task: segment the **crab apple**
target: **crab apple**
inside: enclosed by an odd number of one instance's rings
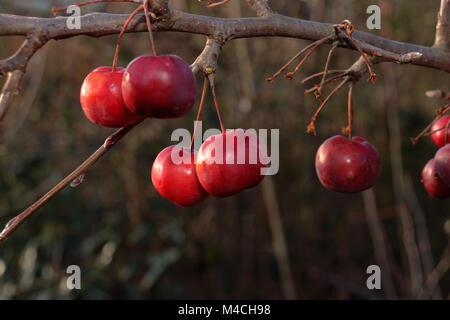
[[[138,117],[130,112],[125,106],[122,97],[122,93],[121,86],[125,68],[116,68],[113,72],[111,67],[98,67],[86,76],[82,85],[80,95],[80,100],[82,108],[87,118],[94,123],[107,127],[112,127],[116,128],[125,126],[136,121]]]
[[[198,180],[195,169],[195,161],[196,153],[189,149],[174,145],[166,148],[159,153],[153,164],[151,172],[151,179],[154,186],[161,195],[171,201],[181,206],[192,206],[204,200],[209,194],[203,189]],[[186,158],[188,161],[181,161]]]
[[[450,186],[450,144],[445,145],[445,146],[440,148],[435,155],[434,160],[434,164],[437,172],[439,176],[446,184]]]
[[[317,152],[315,162],[316,172],[321,183],[327,189],[338,192],[351,193],[360,192],[373,186],[376,182],[380,174],[381,168],[381,163],[379,155],[374,146],[361,137],[353,137],[351,140],[341,135],[337,135],[330,138],[322,143]]]
[[[232,195],[258,184],[263,180],[264,176],[260,170],[268,164],[267,157],[266,148],[263,143],[259,140],[256,134],[250,130],[236,129],[232,129],[218,135],[214,135],[210,137],[203,143],[198,152],[196,166],[196,170],[198,178],[201,184],[206,191],[211,194],[218,197],[224,197]]]
[[[439,176],[436,170],[435,164],[435,160],[431,158],[425,166],[422,171],[422,178],[421,182],[423,183],[426,190],[429,195],[436,198],[446,198],[450,197],[450,185],[446,184]]]
[[[141,56],[136,58],[130,62],[126,69],[122,84],[122,92],[125,104],[132,113],[147,117],[160,118],[175,118],[180,117],[187,113],[193,106],[196,98],[197,87],[195,78],[188,64],[176,55],[162,55],[160,56]]]
[[[431,134],[431,138],[435,144],[439,147],[441,147],[445,145],[445,141],[446,139],[445,135],[446,131],[446,126],[449,121],[450,123],[450,117],[449,115],[445,115],[437,120],[433,125],[431,128],[430,132],[435,132]],[[447,134],[447,140],[450,144],[450,127]]]

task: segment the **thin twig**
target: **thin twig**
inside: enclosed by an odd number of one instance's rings
[[[368,68],[370,75],[368,79],[370,81],[375,82],[377,77],[376,73],[373,70],[371,64],[368,59],[367,56],[358,43],[358,41],[354,39],[350,36],[343,30],[336,28],[336,30],[342,34],[350,43],[354,45],[364,59]]]
[[[306,51],[316,47],[321,44],[326,42],[332,40],[332,39],[331,35],[322,39],[316,41],[310,44],[301,50],[295,55],[283,66],[274,74],[270,77],[265,79],[267,80],[265,81],[272,82],[294,61]]]
[[[443,107],[436,110],[436,115],[434,119],[415,137],[411,138],[410,139],[413,145],[417,144],[418,140],[424,136],[430,135],[431,134],[435,132],[433,132],[429,133],[429,131],[434,124],[439,120],[441,116],[450,111],[450,104],[448,104]],[[440,128],[438,131],[441,130]]]
[[[347,77],[332,90],[332,91],[321,104],[313,116],[306,130],[307,133],[313,133],[315,136],[317,133],[315,127],[315,122],[318,116],[331,97],[339,91],[342,87],[344,85],[349,81],[349,78]]]
[[[284,77],[288,79],[292,79],[295,74],[302,66],[307,60],[309,57],[315,50],[319,46],[327,41],[328,41],[329,36],[320,41],[316,41],[309,49],[305,56],[297,65],[293,71],[287,73]]]
[[[393,299],[397,298],[397,294],[392,276],[391,268],[389,263],[388,252],[389,248],[388,243],[386,240],[385,232],[382,225],[376,204],[375,194],[372,188],[362,192],[365,210],[365,213],[371,236],[376,259],[383,271],[382,273],[384,290],[388,299]]]
[[[108,137],[102,145],[88,158],[78,167],[71,173],[62,180],[54,187],[42,197],[18,215],[8,222],[0,234],[0,243],[7,239],[13,232],[37,211],[57,194],[81,175],[84,175],[88,169],[94,165],[107,151],[119,141],[129,132],[143,120],[142,118],[134,123],[122,128],[121,128]]]
[[[221,0],[223,1],[215,2],[215,3],[211,1],[209,1],[209,3],[207,7],[208,8],[210,8],[215,7],[226,3],[230,0]]]
[[[426,96],[430,98],[436,98],[450,100],[450,91],[436,90],[430,90],[426,91]]]
[[[322,76],[324,73],[324,71],[322,71],[317,73],[316,73],[309,76],[305,78],[301,81],[302,83],[303,84],[304,84],[309,81],[315,78]],[[339,73],[337,74],[343,73],[346,71],[344,70],[334,69],[326,71],[328,74],[332,74]]]
[[[316,92],[316,97],[322,97],[323,85],[324,87],[326,76],[327,78],[329,64],[333,53],[337,46],[337,43],[335,43],[331,48],[329,51],[325,65],[322,77],[318,88]]]

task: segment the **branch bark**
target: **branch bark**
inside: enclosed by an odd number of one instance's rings
[[[436,29],[435,41],[433,47],[447,51],[450,51],[450,0],[441,0],[440,7],[438,14]]]
[[[310,40],[317,40],[333,34],[333,25],[331,24],[298,19],[274,13],[263,17],[255,18],[217,18],[191,14],[168,8],[164,10],[160,9],[163,15],[156,17],[153,22],[153,31],[171,31],[184,32],[219,37],[225,41],[240,38],[271,36],[288,37]],[[119,33],[128,15],[122,14],[92,13],[81,17],[81,29],[67,29],[66,24],[66,17],[47,18],[27,17],[4,14],[0,14],[0,36],[27,35],[38,32],[44,34],[47,39],[63,39],[80,35],[86,35],[95,37]],[[395,62],[408,63],[450,72],[450,54],[437,49],[419,45],[395,41],[360,31],[356,31],[351,35],[361,46],[365,53]],[[127,32],[139,32],[146,31],[145,18],[140,14],[138,22]],[[356,49],[341,36],[340,41],[340,47]],[[419,53],[408,57],[409,53]],[[405,60],[398,59],[401,57],[406,58]]]

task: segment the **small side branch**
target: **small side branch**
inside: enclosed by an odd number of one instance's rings
[[[91,167],[112,147],[136,126],[144,120],[142,119],[134,123],[120,129],[115,132],[105,140],[104,144],[101,146],[87,159],[77,168],[37,201],[30,206],[28,208],[8,222],[0,234],[0,243],[7,239],[10,235],[38,210],[68,185],[75,181],[77,182],[73,185],[78,185],[82,178],[85,174],[87,170]]]
[[[246,0],[247,4],[254,10],[259,17],[266,17],[274,14],[274,13],[271,9],[268,3],[268,0]]]
[[[0,95],[0,123],[2,122],[8,111],[14,99],[19,93],[21,88],[22,82],[24,76],[24,72],[20,70],[14,70],[16,71],[8,72],[7,79],[3,87],[2,91]]]
[[[210,74],[215,73],[217,67],[217,63],[223,43],[224,42],[213,37],[208,37],[204,48],[202,52],[192,64],[191,69],[194,74],[198,73],[202,73],[206,75]]]
[[[38,35],[32,35],[24,41],[20,48],[10,57],[6,59],[0,61],[0,76],[4,75],[12,71],[17,70],[25,71],[28,62],[36,51],[42,47],[46,42],[45,37]]]
[[[450,0],[441,0],[440,7],[438,14],[438,19],[436,27],[436,31],[435,40],[433,47],[447,51],[450,51]]]

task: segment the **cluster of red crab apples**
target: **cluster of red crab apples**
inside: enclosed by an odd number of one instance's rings
[[[86,77],[81,88],[80,98],[82,107],[87,118],[97,124],[108,127],[123,127],[146,117],[164,119],[181,117],[191,110],[196,100],[197,90],[196,80],[188,64],[175,55],[162,55],[160,56],[141,56],[133,60],[126,69],[117,67],[101,67],[94,70]],[[199,203],[210,194],[219,197],[230,196],[260,183],[264,177],[262,169],[268,165],[266,147],[255,135],[247,130],[222,130],[221,134],[212,136],[205,140],[198,151],[176,145],[170,146],[161,151],[154,161],[151,173],[152,184],[162,196],[181,206],[189,206]],[[380,157],[375,147],[361,137],[348,138],[338,135],[326,140],[318,149],[315,162],[317,174],[322,185],[329,190],[349,193],[360,192],[373,186],[380,175],[381,165]],[[442,130],[437,130],[431,136],[437,145],[442,147],[424,169],[422,174],[423,182],[428,193],[434,197],[443,198],[450,196],[450,174],[449,170],[450,144],[443,146],[447,140]],[[450,116],[445,116],[434,125],[442,127],[450,120]],[[244,161],[237,161],[240,154],[244,154]],[[188,161],[174,161],[174,158],[188,159]],[[257,156],[251,161],[252,154]]]
[[[189,66],[179,57],[171,55],[142,56],[133,60],[126,68],[101,67],[94,70],[86,77],[81,88],[80,101],[85,114],[93,123],[108,127],[124,127],[144,117],[164,119],[181,117],[191,110],[195,102],[197,91],[196,80]],[[164,197],[181,206],[190,206],[202,201],[210,194],[220,197],[230,196],[260,183],[264,177],[262,169],[268,165],[266,147],[255,134],[246,129],[227,130],[204,141],[198,152],[192,149],[174,145],[162,150],[155,160],[151,172],[151,179],[158,192]],[[340,192],[358,192],[373,186],[380,173],[380,158],[375,148],[362,138],[356,137],[350,140],[342,136],[335,136],[325,141],[317,152],[316,163],[317,173],[322,184],[328,189]],[[174,158],[187,158],[188,161],[175,162]],[[238,161],[241,154],[244,154],[244,161]],[[252,154],[257,156],[252,162]]]
[[[450,197],[450,133],[449,129],[450,123],[450,116],[446,115],[438,119],[431,128],[431,138],[433,141],[439,148],[433,159],[429,160],[422,172],[422,181],[428,194],[436,198],[446,198]]]

